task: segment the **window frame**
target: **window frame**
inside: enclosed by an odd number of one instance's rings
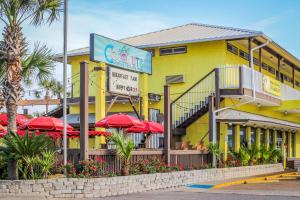
[[[228,51],[236,55],[240,54],[239,53],[239,49],[237,47],[232,44],[227,42],[227,51]]]
[[[187,46],[178,46],[174,47],[171,47],[159,48],[160,57],[161,56],[173,55],[178,54],[183,54],[187,53]],[[180,48],[184,48],[185,50],[181,52],[175,52],[174,49],[178,49]],[[173,52],[169,53],[162,53],[163,50],[170,50]]]

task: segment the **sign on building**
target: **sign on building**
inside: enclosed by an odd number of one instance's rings
[[[109,38],[92,33],[90,36],[90,60],[97,62],[104,62],[113,66],[133,71],[145,73],[152,74],[152,56],[150,52],[143,50],[137,48],[111,39]]]
[[[108,91],[115,94],[119,94],[129,96],[138,96],[139,94],[139,75],[140,74],[129,71],[120,69],[119,68],[109,67],[108,70]]]
[[[280,81],[277,80],[268,76],[264,75],[263,76],[263,91],[267,93],[271,94],[275,96],[279,96],[280,98],[281,94],[281,85]]]

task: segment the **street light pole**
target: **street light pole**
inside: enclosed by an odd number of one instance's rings
[[[67,2],[68,4],[67,0],[64,0],[64,19],[63,32],[64,30],[63,37],[64,42],[63,47],[63,87],[64,85],[63,95],[64,99],[63,100],[63,124],[64,122],[63,131],[63,143],[64,151],[63,149],[64,157],[64,166],[68,165],[67,164]],[[64,172],[66,176],[67,174],[66,169],[65,167],[65,171]]]

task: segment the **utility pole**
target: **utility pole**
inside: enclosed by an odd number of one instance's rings
[[[68,11],[67,4],[67,0],[64,0],[64,23],[63,32],[64,30],[63,36],[64,40],[63,51],[63,88],[64,86],[63,95],[64,99],[63,100],[63,121],[64,125],[63,132],[63,140],[64,152],[63,150],[64,156],[64,166],[68,165],[67,164],[67,24],[68,26],[67,19],[67,9]],[[64,172],[66,176],[67,174],[66,168],[65,167],[65,171]]]

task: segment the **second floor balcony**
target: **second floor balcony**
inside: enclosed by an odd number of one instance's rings
[[[218,68],[219,72],[219,83],[220,95],[224,97],[229,95],[234,96],[238,96],[242,95],[246,97],[253,98],[253,91],[254,89],[257,99],[257,103],[266,106],[279,106],[282,101],[295,100],[300,100],[300,91],[275,79],[255,70],[254,71],[254,77],[252,80],[252,69],[247,66],[243,65],[244,66],[230,66],[222,67]],[[254,81],[254,84],[251,83]]]

